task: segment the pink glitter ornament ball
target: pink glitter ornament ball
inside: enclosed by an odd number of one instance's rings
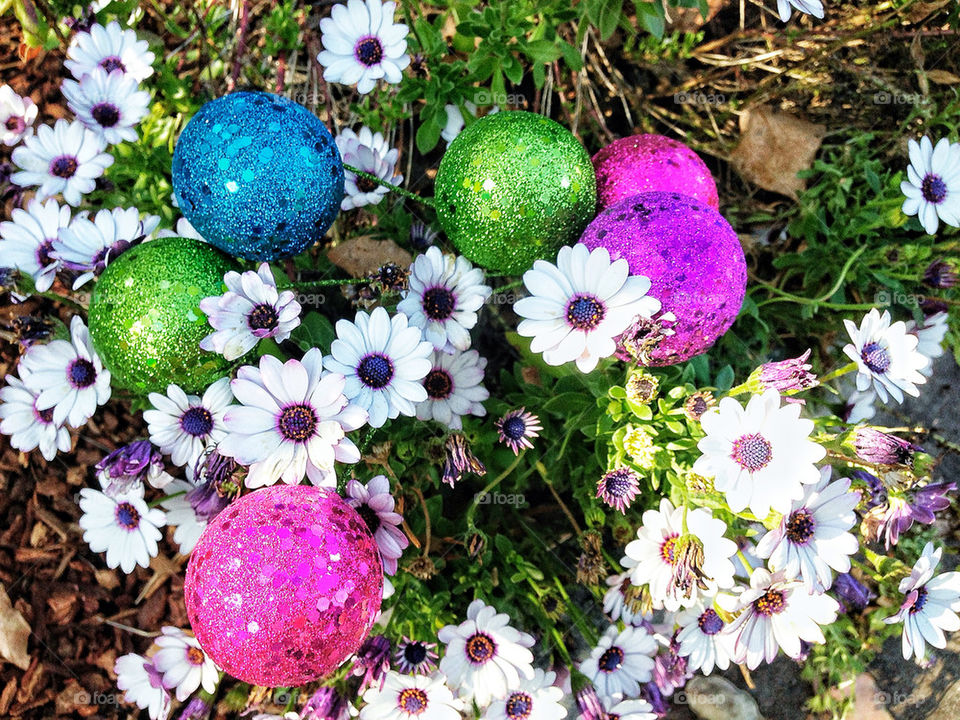
[[[592,159],[597,179],[597,205],[600,210],[639,193],[656,191],[675,192],[691,196],[716,209],[719,205],[717,189],[711,173],[701,158],[684,144],[670,138],[654,134],[640,134],[619,139],[601,149]]]
[[[742,248],[734,230],[716,210],[691,197],[677,193],[654,192],[641,194],[622,200],[605,210],[587,227],[580,241],[589,248],[606,247],[613,259],[627,258],[631,274],[647,276],[651,281],[650,295],[662,301],[662,314],[672,313],[677,319],[670,327],[674,333],[648,339],[642,363],[651,366],[667,366],[687,360],[706,351],[733,323],[742,305],[746,286],[746,263]]]
[[[363,519],[333,489],[282,485],[258,490],[240,497],[215,517],[205,529],[191,555],[184,585],[185,603],[191,626],[202,648],[225,672],[247,683],[269,687],[302,685],[328,675],[357,650],[377,618],[382,598],[383,572],[377,546]]]

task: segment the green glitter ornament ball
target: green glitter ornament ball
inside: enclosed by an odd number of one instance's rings
[[[203,298],[222,294],[226,289],[222,278],[227,271],[240,269],[236,261],[212,246],[190,238],[169,237],[146,242],[129,249],[108,265],[96,283],[89,306],[89,330],[94,347],[111,373],[113,384],[140,394],[165,391],[169,383],[177,384],[187,393],[199,392],[227,373],[230,363],[220,355],[202,350],[198,344],[212,330],[198,304]]]
[[[590,157],[582,145],[570,131],[545,116],[523,111],[506,111],[483,117],[459,134],[443,156],[435,181],[435,205],[440,223],[450,240],[464,256],[485,268],[511,274],[519,274],[530,268],[535,259],[552,259],[561,246],[574,243],[594,216],[596,197],[596,177]]]

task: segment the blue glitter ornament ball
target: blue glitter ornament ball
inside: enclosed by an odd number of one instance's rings
[[[182,213],[209,243],[231,255],[265,262],[295,256],[317,242],[337,217],[344,192],[344,169],[335,141],[323,123],[306,108],[284,97],[264,92],[235,92],[206,103],[189,121],[177,141],[171,168],[174,192]]]

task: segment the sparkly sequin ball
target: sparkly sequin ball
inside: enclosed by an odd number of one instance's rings
[[[662,312],[675,314],[674,334],[664,336],[650,353],[649,365],[660,366],[675,364],[705,352],[733,323],[743,302],[746,285],[746,264],[744,254],[735,231],[716,210],[691,197],[676,193],[652,192],[625,199],[606,209],[588,227],[580,240],[590,249],[602,246],[608,249],[613,259],[624,258],[628,261],[631,274],[647,276],[652,281],[649,294],[662,302]]]
[[[212,330],[199,306],[203,297],[224,293],[223,277],[226,272],[240,269],[236,261],[213,247],[193,239],[172,237],[158,239],[138,245],[124,252],[108,265],[95,285],[89,308],[89,328],[92,341],[105,366],[111,371],[112,384],[138,393],[163,392],[171,382],[189,392],[200,392],[228,372],[229,364],[221,355],[202,350],[198,343]]]
[[[344,172],[341,157],[332,137],[323,123],[306,108],[281,96],[260,92],[236,92],[205,103],[187,124],[177,141],[172,164],[173,187],[181,211],[207,241],[229,254],[252,260],[273,260],[296,255],[319,241],[337,216],[344,191]]]
[[[523,273],[538,258],[553,259],[560,246],[573,243],[593,216],[596,197],[594,170],[587,152],[571,132],[544,116],[523,111],[506,111],[483,117],[459,134],[443,156],[435,182],[435,203],[439,222],[456,248],[470,260],[486,268],[512,274]]]
[[[279,485],[251,492],[237,499],[210,522],[190,556],[184,586],[185,603],[191,626],[201,646],[225,672],[248,683],[268,687],[301,685],[327,676],[358,649],[378,615],[382,598],[383,570],[375,541],[361,517],[331,488]]]
[[[673,139],[654,134],[641,134],[618,139],[600,150],[592,160],[596,172],[598,209],[603,209],[621,200],[642,192],[663,191],[689,195],[714,208],[719,208],[717,188],[711,173],[701,158],[687,146]]]

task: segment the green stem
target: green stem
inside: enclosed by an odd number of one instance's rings
[[[841,367],[825,376],[819,379],[821,385],[857,369],[858,366],[856,362],[853,362]]]
[[[856,305],[833,303],[827,302],[842,286],[850,269],[855,261],[865,252],[868,246],[864,244],[848,258],[833,286],[828,291],[818,298],[809,298],[795,295],[785,291],[770,283],[758,281],[763,286],[786,300],[801,304],[822,306],[832,309],[842,310],[853,309],[868,309],[874,307],[873,305],[855,304]]]
[[[355,284],[363,284],[371,281],[367,278],[348,278],[346,279],[332,279],[312,281],[293,282],[281,286],[279,290],[294,289],[306,289],[316,287],[335,286],[339,286]]]
[[[526,451],[524,451],[516,456],[514,460],[505,470],[492,480],[478,493],[474,495],[473,501],[467,511],[466,518],[466,522],[468,529],[474,529],[475,526],[473,521],[480,499],[486,495],[495,488],[517,467],[524,456]]]
[[[402,196],[406,198],[429,206],[434,208],[434,202],[433,198],[424,198],[401,187],[386,182],[377,176],[344,163],[344,168],[359,177],[370,181]]]
[[[566,607],[574,623],[577,628],[592,647],[597,645],[599,639],[594,629],[585,616],[575,604],[571,600],[568,594],[557,576],[555,574],[554,579],[556,587],[564,599]]]
[[[155,499],[147,503],[148,508],[154,508],[166,501],[186,494],[187,491],[179,491],[163,497]]]
[[[749,575],[752,575],[753,569],[750,563],[741,549],[737,549],[737,555],[743,564]]]

